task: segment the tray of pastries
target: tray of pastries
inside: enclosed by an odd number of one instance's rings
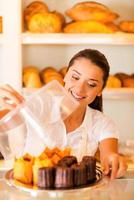
[[[5,179],[8,185],[24,191],[30,191],[28,192],[35,191],[39,192],[46,191],[55,191],[60,190],[65,191],[76,190],[86,188],[90,188],[98,186],[102,179],[102,172],[100,166],[96,163],[96,159],[94,157],[85,155],[79,163],[77,158],[71,154],[70,148],[65,148],[64,150],[60,150],[60,149],[56,147],[52,149],[46,148],[41,155],[35,158],[27,154],[22,157],[15,160],[14,164],[13,169],[9,170],[5,175]]]

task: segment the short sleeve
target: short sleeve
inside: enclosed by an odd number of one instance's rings
[[[93,133],[96,137],[97,141],[99,142],[105,139],[110,138],[114,138],[119,139],[119,131],[117,126],[113,120],[108,116],[100,112],[96,112],[95,114],[94,112],[93,122],[94,126],[93,124],[94,129],[93,127]]]
[[[100,130],[100,134],[97,136],[99,136],[98,139],[99,142],[105,139],[110,138],[114,138],[119,139],[119,131],[116,124],[115,123],[110,117],[104,115],[102,121],[101,129]]]

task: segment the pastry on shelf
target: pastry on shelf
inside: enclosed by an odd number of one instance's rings
[[[106,88],[120,88],[122,85],[121,81],[119,81],[121,80],[116,77],[112,75],[111,74],[108,78],[106,86]]]
[[[65,74],[66,76],[67,70],[68,69],[65,65],[65,67],[62,67],[59,71],[59,72],[63,77],[64,79]]]
[[[40,74],[42,81],[46,84],[52,81],[52,80],[56,80],[63,85],[64,85],[63,78],[61,74],[55,69],[52,67],[48,67],[46,68],[45,68],[42,70]]]
[[[63,14],[57,11],[52,11],[54,12],[50,12],[56,14],[60,19],[62,24],[62,28],[64,26],[66,22],[65,18]]]
[[[59,15],[55,13],[50,13],[50,12],[48,13],[42,12],[40,13],[36,13],[31,16],[27,23],[28,30],[33,33],[57,33],[61,32],[62,26],[62,21],[60,16],[59,18]]]
[[[64,32],[67,33],[114,33],[115,31],[114,29],[100,22],[94,21],[76,21],[78,22],[73,22],[69,24],[64,27]]]
[[[48,6],[43,2],[39,1],[35,1],[31,3],[25,8],[24,13],[24,20],[27,22],[33,14],[40,12],[40,13],[43,12],[49,12]]]
[[[111,31],[112,29],[114,33],[115,32],[119,31],[119,26],[112,22],[105,23],[105,25],[109,27],[110,27]]]
[[[119,23],[119,27],[121,31],[130,33],[134,33],[134,21],[123,21]]]
[[[39,69],[35,66],[27,66],[23,68],[23,74],[27,73],[36,72],[34,73],[39,73]]]
[[[134,88],[134,78],[132,77],[130,77],[123,80],[123,87]]]
[[[67,10],[66,11],[65,13],[72,19],[76,21],[94,20],[97,21],[105,23],[108,22],[112,22],[120,16],[116,13],[112,12],[109,8],[102,4],[96,2],[90,1],[88,2],[81,2],[76,4],[71,8]]]
[[[43,86],[43,85],[40,78],[39,74],[35,72],[30,72],[32,73],[25,73],[23,76],[23,81],[24,87],[31,88],[39,88]]]
[[[2,16],[0,16],[0,33],[2,33]]]

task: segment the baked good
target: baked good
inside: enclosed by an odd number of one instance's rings
[[[52,11],[54,12],[50,12],[56,14],[60,19],[62,24],[62,28],[64,26],[66,22],[65,18],[63,14],[57,11]]]
[[[16,160],[14,164],[14,171],[13,169],[14,175],[14,179],[15,179],[23,183],[28,184],[32,184],[33,179],[33,175],[32,168],[33,162],[30,160],[26,159],[26,160],[22,158],[20,158]]]
[[[38,173],[38,181],[37,185],[38,187],[43,189],[44,188],[49,188],[49,189],[54,187],[54,182],[55,172],[55,168],[53,167],[42,167],[44,168],[39,168]]]
[[[106,88],[120,88],[122,85],[122,83],[119,78],[115,77],[117,76],[110,75],[108,78],[106,85]]]
[[[0,153],[0,159],[3,159],[3,156],[1,152]]]
[[[76,21],[78,22],[73,22],[65,26],[63,30],[64,30],[65,33],[113,33],[116,31],[112,29],[114,28],[112,28],[100,22],[94,21]]]
[[[27,66],[23,68],[23,74],[28,73],[34,72],[39,73],[39,69],[35,66]]]
[[[82,2],[78,3],[71,8],[66,11],[65,13],[74,20],[77,21],[93,20],[105,23],[108,22],[112,22],[120,16],[118,14],[113,12],[107,7],[102,4],[95,2],[90,1],[88,2]]]
[[[116,23],[110,22],[105,23],[106,27],[107,26],[112,30],[114,31],[112,32],[116,32],[120,30],[119,29],[118,25],[114,24]]]
[[[57,166],[62,166],[71,167],[72,165],[77,163],[77,158],[74,156],[66,156],[64,157],[60,160],[59,161],[57,164]]]
[[[68,69],[68,67],[64,66],[66,67],[62,67],[59,71],[59,72],[63,77],[63,79],[66,74]]]
[[[134,88],[134,78],[132,77],[130,77],[123,80],[123,87],[125,87]]]
[[[90,156],[85,156],[82,158],[82,162],[80,162],[84,164],[86,168],[86,172],[87,182],[89,183],[95,180],[96,178],[96,159],[94,157]]]
[[[36,72],[27,72],[29,73],[25,73],[23,76],[23,81],[24,87],[31,88],[39,88],[43,86],[42,82],[41,82],[39,74]]]
[[[73,186],[73,169],[70,167],[63,167],[57,166],[55,169],[55,187],[58,188],[72,188]]]
[[[134,33],[134,21],[123,21],[119,23],[119,27],[121,31],[127,32],[130,33]]]
[[[57,33],[61,32],[62,25],[62,21],[60,17],[57,14],[53,13],[47,13],[44,12],[40,13],[36,13],[32,15],[28,21],[27,27],[28,25],[28,30],[33,33]]]
[[[48,66],[50,67],[46,67],[41,70],[40,75],[42,81],[45,82],[45,79],[46,77],[52,75],[50,74],[54,74],[58,72],[57,71],[54,67]]]
[[[85,185],[87,182],[86,167],[85,165],[81,163],[76,163],[78,164],[74,164],[71,168],[73,169],[74,175],[74,186],[78,186]]]
[[[2,33],[2,16],[0,16],[0,33]]]
[[[27,23],[28,21],[33,14],[40,12],[49,12],[48,6],[43,2],[39,1],[35,1],[31,3],[25,8],[24,13],[24,19]]]

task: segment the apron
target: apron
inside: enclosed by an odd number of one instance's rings
[[[92,118],[90,114],[89,118],[89,122],[88,126],[84,127],[81,128],[81,138],[80,145],[78,145],[78,149],[74,151],[76,152],[74,154],[77,158],[79,163],[79,161],[81,161],[83,156],[88,154],[88,148],[87,150],[88,142],[88,134],[92,127]]]

